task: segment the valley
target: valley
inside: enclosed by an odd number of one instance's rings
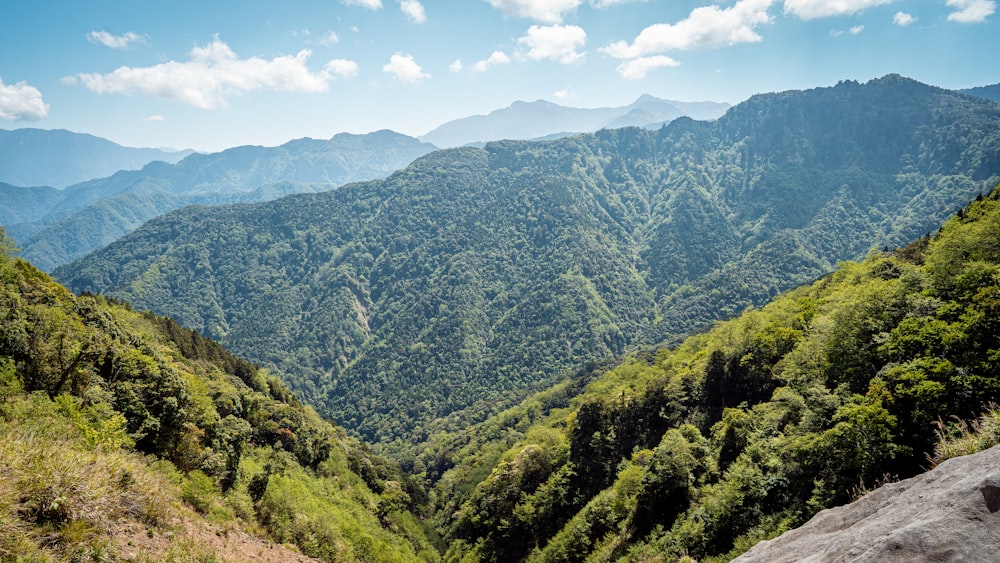
[[[268,551],[275,560],[384,561],[728,561],[807,522],[823,509],[850,503],[878,487],[1000,443],[995,405],[1000,398],[1000,104],[889,74],[871,81],[755,95],[708,122],[681,116],[657,127],[608,128],[546,140],[498,140],[442,150],[391,131],[200,154],[59,189],[0,186],[6,201],[0,263],[0,546],[0,554],[47,560],[247,560]],[[10,236],[36,229],[24,244]]]

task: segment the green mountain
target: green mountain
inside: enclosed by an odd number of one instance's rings
[[[371,455],[365,447],[303,406],[278,378],[169,319],[135,311],[126,304],[94,296],[75,296],[24,260],[11,258],[9,241],[0,230],[0,468],[0,558],[5,560],[60,561],[159,560],[185,561],[254,560],[259,549],[281,560],[298,561],[306,558],[278,544],[289,544],[307,555],[333,561],[436,561],[439,554],[410,508],[423,502],[422,493],[395,466]]]
[[[266,204],[184,209],[153,221],[97,253],[55,271],[74,291],[101,292],[130,300],[217,339],[238,352],[288,375],[290,386],[324,414],[386,449],[405,450],[439,429],[464,427],[544,386],[575,366],[612,357],[634,347],[662,342],[764,302],[779,291],[819,278],[842,260],[863,256],[874,245],[897,245],[935,229],[946,216],[1000,178],[1000,106],[891,75],[865,84],[845,81],[833,87],[755,96],[712,123],[680,119],[658,130],[618,129],[546,142],[503,142],[432,153],[384,180],[348,186],[332,192],[290,196]]]
[[[50,270],[100,248],[132,231],[149,219],[187,205],[267,201],[286,194],[329,190],[346,183],[383,177],[434,149],[432,145],[389,131],[380,131],[364,135],[340,134],[328,140],[298,139],[274,148],[251,146],[238,147],[212,154],[193,154],[176,164],[153,162],[140,170],[119,172],[109,177],[77,184],[53,194],[49,189],[0,187],[0,219],[25,250],[22,255],[44,270]],[[25,197],[26,191],[40,194]]]
[[[11,130],[0,129],[0,183],[12,184],[18,186],[47,186],[61,188],[94,179],[109,176],[120,170],[136,170],[153,161],[176,163],[194,151],[188,150],[181,151],[124,147],[108,140],[90,135],[61,130],[46,130],[30,128]]]
[[[802,524],[821,509],[848,502],[882,483],[912,476],[950,457],[1000,444],[1000,271],[1000,186],[946,223],[934,236],[926,236],[897,251],[873,251],[860,263],[843,263],[835,272],[672,347],[643,351],[612,365],[595,366],[485,422],[458,432],[437,434],[407,465],[433,485],[438,527],[450,545],[445,561],[728,561],[757,543]],[[921,538],[921,543],[945,544],[955,538]]]

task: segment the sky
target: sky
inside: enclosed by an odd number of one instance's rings
[[[645,93],[670,100],[739,102],[757,93],[828,86],[847,79],[865,81],[893,72],[948,89],[1000,83],[1000,26],[996,0],[682,0],[422,0],[144,1],[7,0],[0,12],[0,128],[63,129],[100,136],[127,146],[187,148],[209,152],[244,144],[275,146],[300,137],[328,138],[339,132],[364,133],[386,128],[417,137],[450,120],[539,99],[574,107],[624,106]]]

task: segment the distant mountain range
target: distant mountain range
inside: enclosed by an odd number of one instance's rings
[[[711,120],[719,117],[731,106],[725,103],[709,102],[682,102],[660,99],[650,95],[644,95],[628,106],[590,109],[568,107],[541,100],[530,102],[518,101],[506,108],[496,110],[487,115],[479,115],[462,118],[447,122],[419,138],[441,147],[452,147],[498,140],[522,140],[546,138],[584,132],[593,132],[603,128],[617,128],[629,126],[656,128],[683,115],[700,120]]]
[[[997,84],[989,85],[960,90],[959,92],[979,97],[1000,103],[1000,83]]]
[[[189,150],[175,151],[146,148],[129,148],[96,136],[62,130],[46,130],[30,128],[12,130],[0,130],[0,182],[17,186],[46,186],[61,188],[89,180],[109,176],[120,170],[136,170],[153,161],[176,163],[193,152]]]
[[[432,145],[404,135],[384,130],[364,135],[339,134],[328,140],[298,139],[277,147],[242,146],[211,154],[192,154],[175,164],[153,162],[136,171],[121,171],[109,177],[80,183],[61,190],[0,185],[0,222],[24,249],[23,256],[43,270],[48,270],[98,249],[132,231],[149,219],[186,205],[266,201],[291,193],[328,190],[346,183],[383,177],[436,148]]]

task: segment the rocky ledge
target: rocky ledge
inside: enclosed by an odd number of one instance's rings
[[[762,562],[931,561],[1000,561],[1000,446],[975,454],[951,459],[928,472],[904,481],[885,485],[848,505],[822,511],[805,524],[772,540],[762,542],[734,561],[741,562]]]

